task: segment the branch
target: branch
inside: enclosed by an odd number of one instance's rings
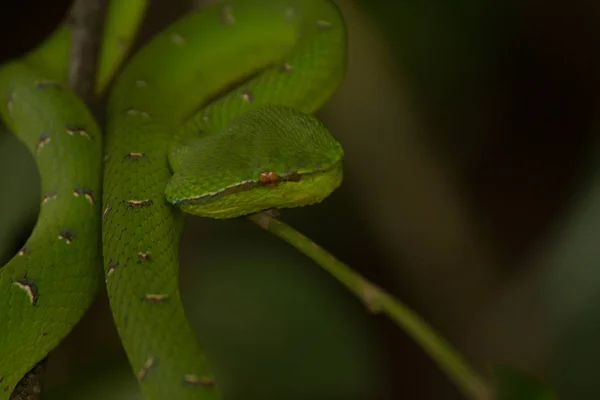
[[[108,0],[75,0],[70,16],[72,35],[70,53],[70,62],[68,78],[68,85],[86,104],[91,110],[97,99],[95,95],[95,83],[97,72],[100,46],[101,42],[106,11],[108,4]]]
[[[47,361],[47,357],[46,357],[30,370],[18,383],[10,396],[10,400],[38,400],[41,394],[43,385],[43,380],[45,373]]]
[[[332,275],[362,301],[372,313],[384,313],[411,336],[448,376],[462,392],[466,397],[472,400],[491,400],[491,390],[486,382],[471,368],[454,348],[414,312],[380,288],[365,279],[315,243],[288,225],[276,219],[278,213],[274,210],[270,210],[248,216],[249,219],[260,227],[272,233],[286,241],[310,258]]]

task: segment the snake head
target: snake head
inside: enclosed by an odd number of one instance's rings
[[[288,208],[314,204],[322,201],[341,185],[343,177],[342,163],[344,153],[341,145],[318,119],[288,107],[266,106],[241,115],[219,133],[206,133],[202,136],[187,140],[172,150],[171,163],[174,173],[165,190],[167,200],[187,213],[203,217],[220,218],[233,218],[271,208]]]

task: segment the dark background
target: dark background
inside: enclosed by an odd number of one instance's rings
[[[485,372],[491,362],[505,362],[531,372],[558,387],[561,400],[600,398],[596,367],[600,354],[600,213],[600,190],[597,107],[600,77],[600,3],[588,1],[448,0],[432,1],[338,0],[349,28],[349,70],[343,87],[318,115],[346,147],[345,184],[320,206],[285,211],[281,217],[364,275],[413,307]],[[383,316],[373,316],[325,272],[293,248],[243,220],[217,221],[190,218],[182,244],[182,289],[187,312],[203,343],[219,354],[243,398],[285,398],[290,393],[311,398],[418,399],[461,399],[457,391],[412,340]],[[44,399],[138,399],[137,385],[124,357],[103,292],[86,317],[50,357]],[[28,234],[36,218],[39,179],[30,155],[10,134],[0,133],[0,250],[7,261]],[[13,2],[0,13],[0,55],[3,61],[23,54],[46,36],[62,20],[70,1]],[[139,38],[140,43],[197,3],[187,0],[154,0]]]

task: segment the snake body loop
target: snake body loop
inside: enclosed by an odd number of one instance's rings
[[[226,374],[222,367],[214,372],[189,325],[181,303],[178,284],[178,246],[185,212],[216,218],[231,218],[273,207],[295,207],[320,202],[341,184],[343,149],[320,122],[311,116],[335,91],[345,75],[346,29],[337,7],[325,0],[224,0],[183,17],[155,36],[132,57],[115,81],[108,98],[104,150],[98,126],[83,104],[61,85],[65,78],[68,37],[64,28],[25,60],[0,67],[0,90],[7,102],[0,109],[3,120],[27,144],[40,168],[43,196],[39,221],[26,246],[0,272],[0,398],[9,393],[22,375],[49,352],[69,331],[89,306],[101,277],[100,242],[104,268],[104,278],[116,327],[131,365],[147,399],[217,399],[228,392],[219,386],[219,374]],[[108,26],[122,38],[136,30],[146,1],[138,0],[138,7],[123,6],[120,10],[126,17],[121,24],[115,0]],[[124,55],[110,34],[105,40],[97,89],[102,91]],[[57,53],[63,61],[51,58]]]
[[[19,380],[66,337],[90,306],[102,282],[100,233],[102,135],[94,118],[83,103],[66,86],[68,71],[68,57],[71,33],[67,24],[63,24],[45,41],[22,58],[0,66],[0,115],[2,122],[28,148],[39,171],[41,183],[40,209],[37,223],[23,248],[6,264],[0,268],[0,400],[8,399]],[[118,1],[110,2],[106,17],[107,26],[101,47],[102,59],[96,84],[97,91],[102,92],[119,65],[123,60],[143,17],[148,0],[128,0],[126,5]]]

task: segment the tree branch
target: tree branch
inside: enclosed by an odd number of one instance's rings
[[[70,16],[72,35],[70,51],[70,60],[68,82],[69,87],[92,109],[97,100],[95,94],[95,82],[97,73],[99,53],[108,0],[75,0]]]
[[[312,241],[290,226],[276,219],[278,212],[273,209],[248,216],[249,219],[260,227],[276,235],[289,243],[314,261],[333,276],[362,301],[371,313],[384,313],[391,319],[421,346],[464,394],[468,398],[472,400],[491,400],[491,388],[447,341],[413,311],[382,289],[367,280]]]
[[[47,361],[47,357],[46,357],[30,370],[19,382],[11,394],[10,400],[38,400],[41,394],[43,385],[43,379],[45,374]]]

